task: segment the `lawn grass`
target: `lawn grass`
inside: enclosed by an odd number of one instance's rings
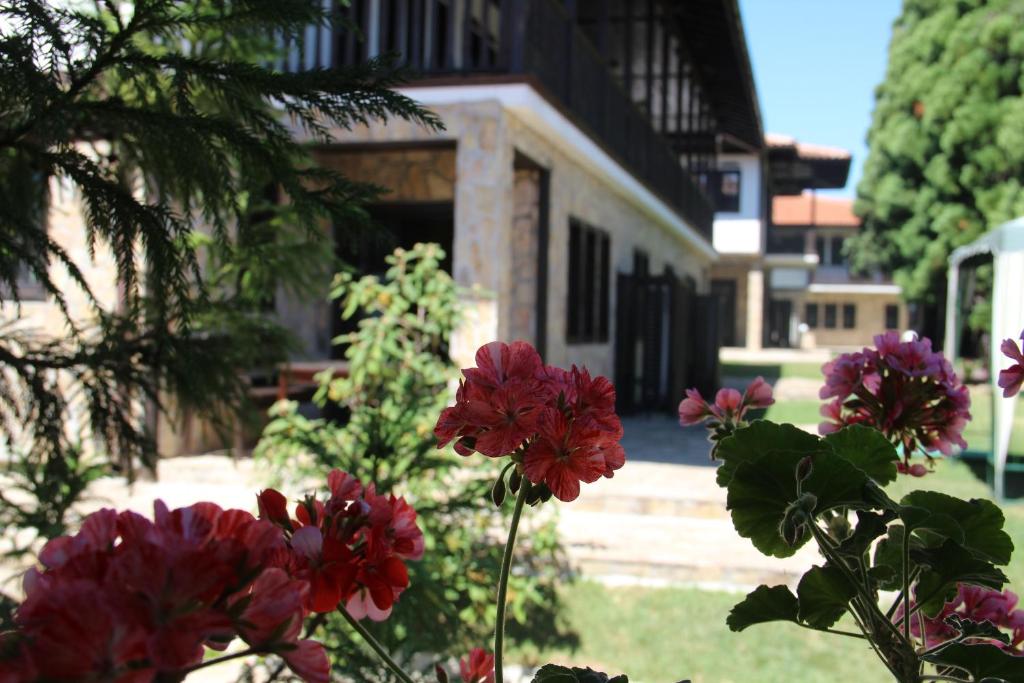
[[[584,580],[563,589],[564,616],[580,637],[580,648],[574,652],[566,650],[511,654],[510,660],[536,664],[550,662],[592,667],[610,674],[627,673],[631,683],[669,683],[690,678],[694,683],[834,683],[838,681],[885,681],[887,672],[863,641],[813,632],[789,624],[757,625],[741,633],[732,633],[725,624],[726,616],[743,595],[686,588],[610,588]]]

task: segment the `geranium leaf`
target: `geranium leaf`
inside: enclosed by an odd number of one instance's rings
[[[934,515],[941,514],[947,515],[954,520],[963,531],[963,546],[978,557],[998,565],[1006,565],[1010,560],[1013,549],[1013,543],[1008,534],[1003,530],[1004,518],[1002,511],[993,503],[987,500],[973,499],[966,501],[941,493],[929,491],[916,491],[909,494],[901,501],[901,505],[924,508]],[[929,530],[941,534],[939,530],[929,528]]]
[[[570,668],[552,664],[548,664],[541,667],[535,674],[532,683],[578,683],[577,679],[573,672]]]
[[[740,535],[750,539],[762,553],[779,557],[790,557],[810,536],[804,535],[793,539],[791,546],[781,532],[781,526],[790,504],[799,498],[795,474],[797,467],[807,454],[805,451],[774,451],[755,460],[739,463],[728,484],[727,507],[731,512],[734,526]],[[869,480],[866,474],[844,459],[829,451],[820,451],[813,455],[814,462],[812,472],[802,484],[803,493],[816,497],[815,507],[809,512],[812,516],[837,507],[868,507],[864,493]]]
[[[628,683],[628,676],[620,675],[611,678],[605,673],[596,671],[590,668],[567,667],[553,664],[547,664],[540,668],[534,676],[531,683]]]
[[[771,422],[760,420],[745,428],[739,430],[719,443],[716,455],[722,462],[717,471],[717,484],[722,487],[727,487],[740,463],[755,461],[772,451],[788,451],[806,454],[822,450],[821,439],[790,424],[779,425]]]
[[[991,621],[985,620],[979,622],[963,618],[961,615],[954,613],[947,616],[944,620],[945,623],[958,631],[964,639],[971,638],[978,638],[996,640],[1005,644],[1010,644],[1010,637],[1005,633],[999,630]]]
[[[952,643],[934,652],[922,655],[923,660],[942,667],[956,667],[969,673],[976,682],[990,679],[1007,683],[1024,683],[1024,657],[1017,657],[996,646],[988,644],[974,644]]]
[[[839,553],[847,556],[858,557],[862,556],[876,539],[886,533],[889,523],[896,517],[895,513],[887,510],[880,513],[862,510],[857,510],[858,521],[853,533],[842,542],[837,549]]]
[[[917,584],[916,592],[926,614],[934,614],[938,612],[947,598],[955,592],[958,583],[965,583],[1000,590],[1007,581],[1005,574],[991,563],[977,558],[963,548],[951,540],[946,540],[939,548],[918,548],[911,551],[911,560],[918,565],[927,567],[921,574]]]
[[[849,461],[881,485],[889,484],[897,478],[896,465],[899,459],[895,448],[878,430],[861,425],[852,425],[824,437],[823,441],[839,455]]]
[[[847,605],[856,593],[856,587],[851,584],[837,567],[826,564],[825,566],[813,566],[800,580],[797,590],[799,605],[799,620],[814,628],[823,629],[833,626],[846,610]]]
[[[760,585],[741,602],[733,607],[727,619],[727,624],[732,631],[739,632],[752,625],[774,621],[787,621],[798,623],[798,599],[787,586],[774,586]]]

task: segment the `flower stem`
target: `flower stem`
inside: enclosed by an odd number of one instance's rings
[[[341,614],[352,627],[359,633],[362,638],[374,651],[386,666],[404,683],[414,683],[411,677],[406,673],[401,668],[388,653],[384,647],[369,633],[361,623],[349,614],[343,605],[340,605],[337,611]]]
[[[495,683],[503,683],[503,653],[507,592],[507,587],[512,561],[518,525],[527,496],[531,488],[530,482],[524,478],[517,495],[503,556],[498,585],[494,642],[495,672]]]

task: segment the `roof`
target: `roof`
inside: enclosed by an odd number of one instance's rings
[[[793,149],[798,157],[804,159],[819,159],[850,160],[852,156],[850,151],[839,147],[826,146],[800,142],[794,137],[776,133],[766,133],[765,138],[765,145],[770,149]]]
[[[770,133],[765,136],[765,143],[768,153],[771,189],[773,195],[797,195],[804,190],[812,189],[835,189],[845,187],[848,178],[852,156],[847,149],[801,142],[792,136]]]
[[[700,74],[700,82],[707,92],[720,132],[731,135],[752,147],[760,149],[765,145],[759,103],[742,20],[736,0],[689,0],[685,2],[670,2],[665,4],[675,12],[678,28]]]
[[[860,219],[853,213],[853,203],[852,199],[819,196],[812,192],[806,192],[793,196],[773,196],[772,217],[772,225],[777,226],[800,227],[860,227]]]

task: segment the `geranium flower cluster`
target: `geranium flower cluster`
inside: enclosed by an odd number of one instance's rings
[[[943,642],[957,637],[960,632],[949,622],[952,615],[975,622],[989,621],[995,626],[1009,631],[1009,643],[1003,643],[994,639],[990,642],[1018,656],[1024,656],[1024,610],[1017,608],[1018,596],[1010,590],[1001,591],[960,583],[958,587],[958,593],[952,601],[946,603],[937,615],[920,619],[912,617],[911,626],[912,634],[926,642],[926,647],[933,647]],[[900,604],[894,615],[894,622],[901,622],[904,605]],[[924,627],[923,636],[921,628],[922,621]]]
[[[625,455],[619,443],[624,431],[614,409],[615,389],[605,377],[592,377],[586,369],[574,366],[569,370],[544,365],[537,351],[529,343],[517,341],[510,344],[495,342],[483,346],[476,352],[476,367],[465,369],[457,391],[455,404],[442,412],[435,428],[439,449],[453,441],[455,450],[464,457],[476,452],[494,458],[510,455],[522,474],[533,484],[544,484],[561,501],[571,501],[579,496],[581,482],[592,483],[603,476],[609,477],[624,464]]]
[[[345,472],[334,470],[328,476],[329,498],[323,502],[309,496],[296,506],[294,518],[289,517],[286,498],[274,489],[263,490],[258,496],[260,517],[276,525],[283,533],[285,544],[268,561],[310,585],[304,608],[314,612],[329,612],[342,605],[352,617],[382,621],[388,617],[396,600],[410,583],[405,561],[421,559],[424,551],[424,537],[416,522],[416,512],[404,499],[377,494],[373,485],[364,488],[360,482]]]
[[[1016,341],[1012,339],[1005,339],[1001,345],[1001,352],[1013,362],[1011,366],[1000,371],[998,377],[998,384],[1003,390],[1003,397],[1011,397],[1018,393],[1024,383],[1024,354]],[[1024,331],[1021,331],[1020,339],[1024,342]]]
[[[714,444],[710,456],[715,459],[715,450],[720,441],[747,424],[744,418],[749,410],[769,407],[774,401],[772,387],[759,375],[748,386],[742,394],[737,389],[725,388],[718,390],[713,403],[708,403],[696,388],[686,389],[686,396],[678,406],[679,423],[683,426],[688,426],[705,423],[710,433],[709,439]]]
[[[308,613],[332,610],[342,602],[354,617],[385,618],[409,579],[403,561],[422,557],[423,541],[414,510],[398,497],[378,495],[345,473],[336,470],[328,476],[331,495],[324,503],[309,497],[295,508],[295,520],[288,516],[285,497],[272,489],[258,494],[260,517],[204,502],[173,510],[157,500],[152,521],[132,511],[100,510],[87,517],[77,535],[55,538],[46,544],[38,557],[42,567],[28,571],[24,584],[26,597],[15,615],[16,631],[0,636],[0,682],[86,680],[144,683],[178,679],[212,662],[203,659],[207,650],[225,650],[236,638],[248,645],[247,653],[280,655],[295,675],[312,683],[328,682],[330,665],[320,643],[299,637]]]
[[[930,339],[902,342],[895,331],[874,337],[876,348],[865,348],[860,352],[844,354],[824,365],[825,383],[818,393],[821,399],[834,399],[822,407],[821,414],[827,419],[819,425],[819,433],[827,434],[852,424],[864,424],[880,431],[895,445],[903,448],[903,461],[898,465],[901,472],[917,476],[925,475],[928,470],[921,464],[910,465],[909,459],[920,447],[930,462],[930,451],[950,455],[954,447],[967,448],[962,433],[970,418],[970,399],[967,389],[958,379],[950,363],[940,353],[932,351]]]
[[[220,651],[238,636],[255,652],[279,654],[297,676],[311,682],[328,682],[330,665],[320,644],[299,638],[310,586],[280,569],[267,567],[268,558],[285,546],[279,529],[240,510],[224,510],[209,502],[171,511],[157,500],[153,522],[133,512],[104,509],[89,515],[76,535],[56,538],[47,543],[39,555],[43,570],[30,569],[25,579],[25,599],[15,614],[16,632],[4,634],[5,659],[0,665],[0,681],[98,680],[132,683],[179,679],[202,663],[206,647]]]

